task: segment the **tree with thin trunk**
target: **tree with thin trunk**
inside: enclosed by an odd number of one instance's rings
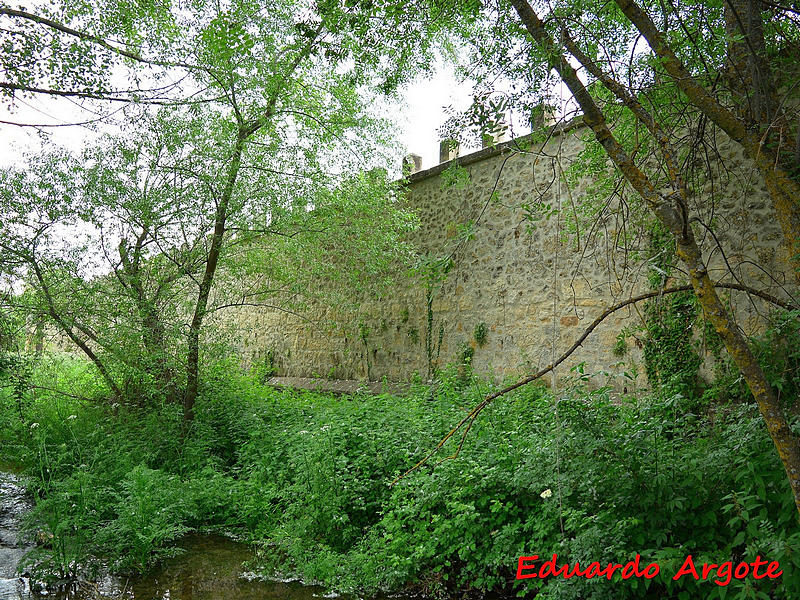
[[[480,80],[493,84],[502,76],[511,82],[503,106],[524,105],[525,100],[545,98],[562,81],[595,139],[627,183],[638,194],[653,217],[673,238],[677,253],[707,321],[713,325],[751,391],[782,462],[800,514],[800,439],[791,429],[784,408],[732,316],[717,294],[693,229],[697,219],[690,201],[698,197],[686,181],[686,157],[692,153],[681,131],[696,125],[695,114],[712,122],[745,151],[763,177],[790,252],[796,263],[800,256],[800,187],[787,171],[779,151],[765,143],[767,133],[781,109],[773,101],[774,91],[764,64],[764,49],[757,26],[748,26],[745,41],[752,53],[751,73],[758,72],[761,109],[749,111],[750,123],[701,82],[700,73],[708,70],[705,65],[691,71],[674,52],[665,34],[659,31],[650,15],[631,0],[617,0],[614,8],[604,4],[540,3],[537,8],[526,0],[509,0],[509,5],[486,6],[482,18],[473,16],[473,21],[484,23],[482,33],[466,39],[481,57]],[[680,33],[700,45],[686,25],[688,15],[678,7],[663,6],[662,21],[684,26]],[[488,92],[476,100],[485,103],[469,113],[473,121],[492,126],[492,106],[485,102]],[[628,118],[627,139],[616,132],[609,115],[616,119]],[[640,36],[649,43],[652,54],[636,48]],[[591,81],[589,85],[578,75],[577,64]],[[673,106],[668,105],[670,93],[679,97]],[[723,14],[716,20],[724,31]],[[750,13],[751,23],[761,16]],[[651,141],[654,151],[645,151]],[[774,120],[767,125],[767,114]]]
[[[310,281],[335,265],[352,271],[341,278],[359,285],[386,277],[388,263],[407,254],[400,236],[413,221],[398,205],[393,185],[370,169],[388,166],[386,123],[372,111],[366,84],[390,92],[425,62],[419,49],[428,39],[390,36],[391,20],[376,21],[368,12],[334,3],[305,7],[290,0],[266,7],[242,0],[225,5],[131,7],[128,12],[94,10],[108,6],[102,1],[68,11],[46,6],[34,14],[22,8],[2,7],[0,15],[8,41],[0,50],[0,58],[8,67],[0,87],[12,103],[26,96],[68,97],[89,104],[122,103],[121,127],[78,156],[51,150],[2,175],[3,230],[0,236],[0,261],[35,290],[35,303],[11,301],[49,320],[92,361],[114,397],[136,403],[149,394],[181,403],[185,422],[191,422],[202,381],[204,338],[209,316],[224,308],[261,305],[288,310],[321,288]],[[373,50],[395,51],[398,60],[386,65]],[[123,73],[131,83],[124,91],[109,84]],[[339,262],[321,259],[333,246],[341,253]],[[221,272],[240,285],[215,286]],[[347,259],[347,253],[365,250],[360,258]],[[126,25],[112,36],[119,19]]]

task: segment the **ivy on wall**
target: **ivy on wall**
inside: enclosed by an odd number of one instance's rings
[[[687,291],[655,298],[644,305],[644,335],[643,354],[646,375],[651,386],[660,388],[669,394],[678,394],[688,399],[698,398],[701,386],[699,371],[703,362],[694,333],[696,324],[703,324],[702,315],[693,292]],[[663,289],[674,271],[675,255],[675,242],[669,232],[656,222],[650,228],[650,241],[648,282],[653,289]],[[712,329],[711,335],[704,328],[704,333],[710,336],[715,335]]]
[[[693,342],[693,330],[698,314],[697,305],[692,292],[688,291],[668,295],[648,302],[645,308],[645,339],[643,349],[646,374],[651,385],[661,387],[673,393],[679,393],[687,398],[695,397],[698,390],[698,374],[702,361]]]

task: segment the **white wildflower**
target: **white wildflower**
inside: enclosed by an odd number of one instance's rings
[[[37,428],[39,425],[39,423],[37,422],[33,422],[30,426],[31,429]]]
[[[546,499],[551,497],[552,495],[552,491],[549,487],[548,489],[544,490],[540,495],[541,498]]]

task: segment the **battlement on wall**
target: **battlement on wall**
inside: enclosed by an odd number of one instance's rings
[[[442,140],[440,144],[439,163],[423,170],[420,156],[412,153],[404,157],[404,165],[408,165],[410,168],[405,178],[408,184],[414,184],[431,177],[435,177],[454,164],[464,167],[471,164],[489,159],[511,152],[517,151],[531,143],[534,138],[534,133],[521,136],[506,140],[489,140],[484,137],[482,149],[461,156],[457,144],[451,140]],[[567,122],[556,125],[546,131],[548,137],[557,137],[585,126],[581,115]]]
[[[593,216],[582,207],[604,205],[595,178],[571,170],[585,146],[586,131],[580,118],[551,129],[543,142],[536,135],[498,142],[464,156],[452,155],[453,147],[442,145],[439,164],[426,169],[412,157],[406,177],[407,204],[417,212],[422,226],[410,238],[422,257],[452,257],[452,268],[432,289],[422,280],[401,281],[386,298],[362,298],[358,312],[344,319],[359,326],[319,329],[294,315],[262,310],[242,310],[236,316],[239,349],[247,364],[262,361],[269,355],[275,375],[340,379],[407,381],[416,374],[425,379],[433,368],[469,363],[476,373],[498,381],[539,370],[568,348],[592,321],[609,306],[648,289],[648,239],[640,225],[625,213],[624,203],[636,199],[610,200],[605,211]],[[700,219],[717,219],[716,237],[699,235],[713,280],[732,280],[728,265],[733,265],[737,280],[782,297],[781,283],[791,279],[785,249],[762,182],[735,146],[722,146],[724,157],[743,174],[737,179],[715,179],[716,196],[694,204]],[[606,372],[602,382],[617,386],[644,385],[643,377],[623,380],[622,373],[643,373],[641,349],[632,341],[624,358],[618,355],[620,332],[641,326],[641,314],[634,305],[607,318],[559,370],[560,379],[569,375],[569,368],[583,362],[585,373]],[[757,332],[770,308],[735,291],[729,298],[744,331]],[[442,175],[456,164],[462,171],[462,181],[452,182]],[[585,230],[576,229],[571,222],[585,219]],[[709,194],[708,186],[697,193]]]

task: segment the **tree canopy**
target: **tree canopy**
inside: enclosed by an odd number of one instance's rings
[[[25,279],[35,292],[28,296],[34,310],[51,319],[91,358],[115,396],[130,396],[126,387],[152,387],[172,398],[183,398],[185,418],[190,421],[199,383],[201,334],[207,316],[220,308],[263,303],[287,309],[312,287],[312,275],[344,273],[352,285],[386,277],[388,265],[404,253],[399,237],[412,221],[399,207],[387,179],[373,168],[389,166],[387,125],[371,108],[374,93],[391,93],[399,83],[427,65],[430,36],[414,36],[413,27],[391,36],[392,15],[376,21],[371,6],[282,2],[268,7],[244,0],[223,5],[130,5],[98,3],[46,7],[36,14],[4,7],[0,13],[7,25],[2,61],[8,66],[2,88],[11,102],[18,96],[45,94],[91,102],[125,102],[123,128],[75,158],[53,150],[3,174],[3,265]],[[258,264],[258,274],[225,296],[212,285],[222,264],[229,280]],[[337,260],[320,260],[333,251]]]

